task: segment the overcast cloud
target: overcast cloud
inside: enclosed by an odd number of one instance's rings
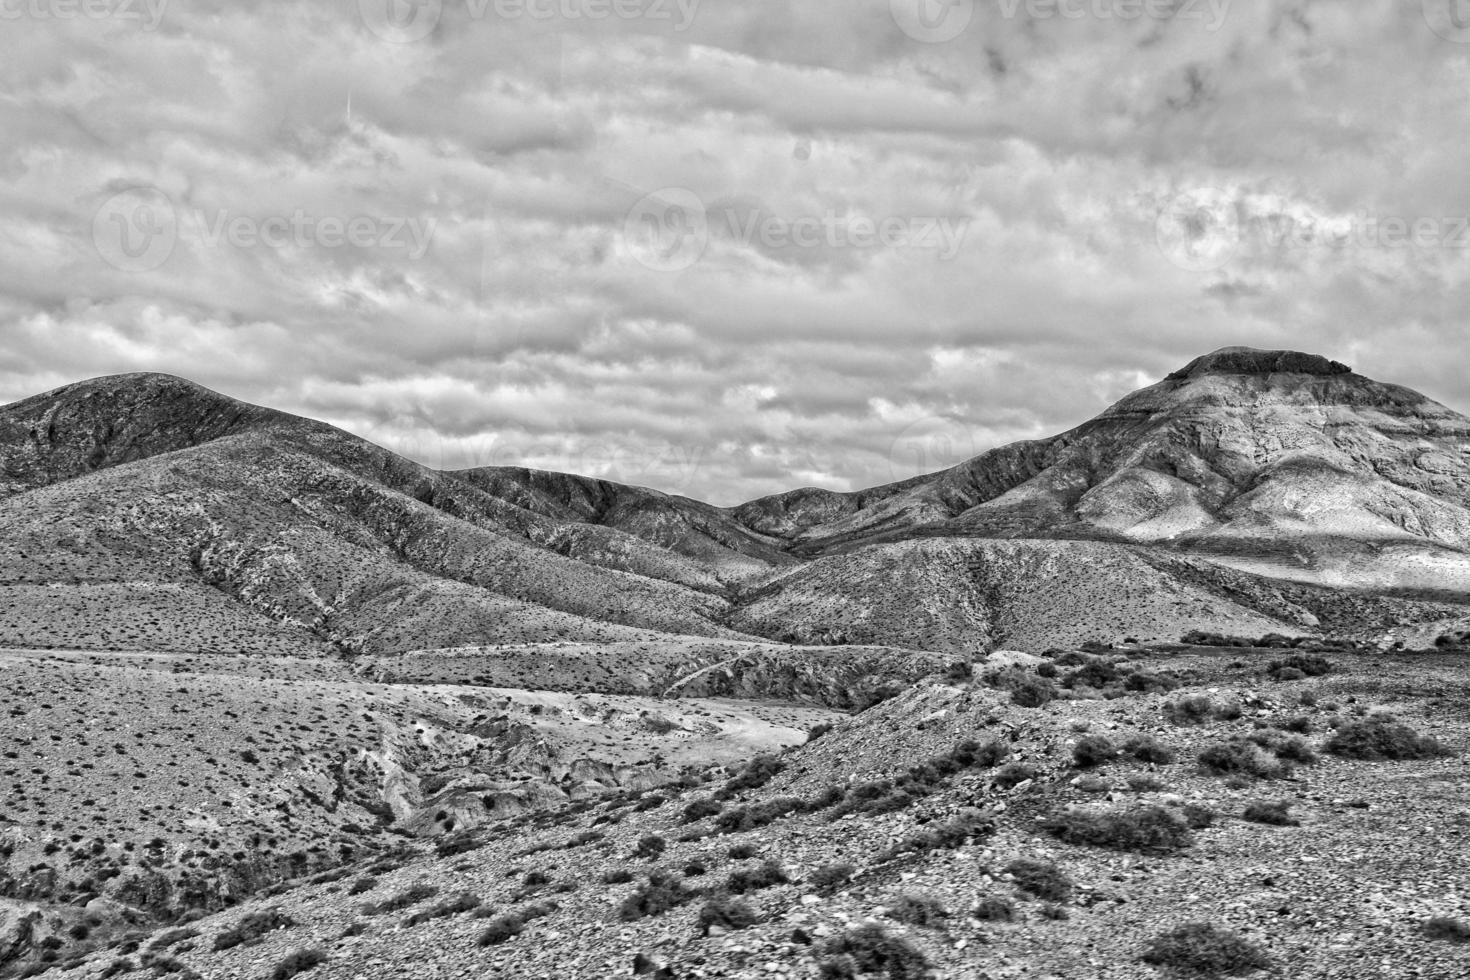
[[[1470,409],[1470,346],[1463,325],[1470,283],[1469,19],[1455,19],[1456,0],[802,0],[792,3],[745,0],[0,0],[0,403],[97,374],[162,370],[239,397],[329,421],[436,467],[512,464],[606,476],[728,504],[805,484],[852,490],[948,465],[1000,443],[1061,431],[1209,349],[1233,344],[1313,350]]]

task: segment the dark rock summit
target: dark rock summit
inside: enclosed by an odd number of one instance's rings
[[[1197,358],[1182,369],[1167,376],[1168,381],[1186,380],[1208,374],[1258,374],[1291,373],[1329,376],[1352,373],[1350,367],[1319,355],[1286,350],[1267,351],[1244,347],[1227,347]]]

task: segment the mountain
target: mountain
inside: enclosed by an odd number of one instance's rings
[[[422,974],[426,956],[452,974],[604,976],[624,971],[635,945],[728,976],[786,959],[843,973],[851,956],[829,950],[854,922],[904,907],[897,889],[924,886],[958,909],[989,859],[913,853],[902,842],[928,839],[972,806],[998,807],[965,838],[997,830],[1015,854],[1054,846],[1040,818],[1093,798],[1155,793],[1154,803],[1178,808],[1137,758],[1125,781],[1081,781],[1067,761],[1078,723],[1160,735],[1194,753],[1202,725],[1171,713],[1176,688],[1223,691],[1240,706],[1217,718],[1243,737],[1265,716],[1293,731],[1335,725],[1341,703],[1378,701],[1386,690],[1381,664],[1405,671],[1394,696],[1450,738],[1463,735],[1440,693],[1456,666],[1454,653],[1400,656],[1393,645],[1466,633],[1470,610],[1456,589],[1465,563],[1466,419],[1407,390],[1365,379],[1324,358],[1281,352],[1221,351],[1193,363],[1061,437],[1000,448],[950,470],[854,494],[805,489],[730,508],[595,479],[512,468],[437,472],[332,426],[231,399],[177,377],[100,377],[0,407],[0,977],[64,968],[69,976],[291,976],[301,950],[322,947],[323,976]],[[694,909],[608,926],[650,889],[690,881],[680,894],[724,902],[722,883],[748,884],[745,853],[720,838],[750,833],[751,853],[777,855],[803,891],[774,882],[756,898],[760,955],[743,952],[693,920]],[[1200,887],[1198,874],[1128,868],[1068,842],[1067,865],[1087,890],[1077,914],[1126,899],[1173,908]],[[1036,974],[1091,970],[1094,942],[1040,935],[1008,947],[1017,960],[1049,948]],[[962,746],[984,730],[1028,766],[1015,781]],[[1168,777],[1191,802],[1233,808],[1192,765]],[[833,904],[817,869],[847,854],[859,883]],[[956,943],[914,940],[955,975],[970,975],[974,957]],[[1373,772],[1339,773],[1313,800],[1357,800]],[[1353,668],[1317,680],[1309,697],[1284,688],[1330,653]],[[221,936],[264,920],[272,930],[234,949]],[[1143,938],[1140,928],[1106,929],[1109,955]],[[624,882],[620,866],[670,872],[663,884]],[[972,951],[1001,940],[954,916]],[[1364,820],[1399,822],[1400,800],[1377,814],[1329,804]],[[490,915],[527,915],[516,927],[468,911],[483,896]],[[543,939],[496,952],[519,928]],[[1351,830],[1319,837],[1324,849],[1358,838]],[[955,772],[941,753],[956,749],[973,771]],[[1290,657],[1274,674],[1254,659]],[[1251,861],[1253,837],[1231,859]]]
[[[1128,396],[1091,421],[1056,437],[1001,447],[946,471],[851,495],[798,490],[737,507],[738,520],[755,530],[783,538],[794,553],[819,556],[870,542],[939,535],[1003,538],[1072,538],[1166,545],[1274,576],[1352,586],[1463,589],[1470,585],[1463,556],[1470,543],[1470,419],[1406,388],[1375,382],[1323,357],[1294,352],[1227,348],[1199,358],[1157,384]]]
[[[87,648],[282,650],[309,647],[382,654],[500,644],[618,642],[676,637],[825,644],[865,644],[958,653],[999,645],[1038,649],[1090,638],[1166,640],[1188,627],[1230,633],[1338,631],[1385,640],[1444,627],[1465,614],[1458,601],[1470,585],[1470,420],[1408,389],[1372,381],[1317,355],[1229,348],[1200,358],[1063,435],[998,448],[948,470],[857,493],[803,489],[729,508],[595,479],[514,468],[436,472],[328,425],[239,402],[181,379],[145,374],[90,380],[0,408],[0,569],[10,611],[0,614],[0,642]]]

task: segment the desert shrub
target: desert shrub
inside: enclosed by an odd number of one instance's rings
[[[1283,801],[1255,801],[1248,804],[1243,813],[1243,819],[1250,822],[1276,826],[1300,826],[1299,822],[1290,816],[1290,803]]]
[[[933,793],[946,779],[963,770],[994,767],[1004,762],[1010,752],[1009,746],[997,739],[983,743],[966,739],[944,752],[912,767],[894,780],[885,779],[866,781],[849,786],[826,818],[834,821],[851,813],[874,815],[900,810]],[[809,805],[807,809],[815,810],[824,807],[831,796],[825,796]]]
[[[1102,659],[1092,659],[1063,680],[1063,686],[1070,689],[1081,687],[1093,688],[1100,690],[1117,683],[1123,678],[1115,666]]]
[[[1166,785],[1162,780],[1154,776],[1146,774],[1128,776],[1127,781],[1128,788],[1135,792],[1155,792],[1162,791]]]
[[[1274,722],[1274,726],[1282,730],[1302,734],[1308,734],[1312,729],[1312,722],[1310,717],[1302,715],[1278,720]]]
[[[199,935],[199,930],[190,928],[175,928],[167,930],[156,937],[148,944],[150,949],[164,950],[181,942]]]
[[[377,878],[370,876],[365,876],[354,881],[347,889],[347,894],[353,896],[367,892],[375,888],[378,882]]]
[[[1055,700],[1057,696],[1056,686],[1050,679],[1040,676],[1026,677],[1011,687],[1011,702],[1019,707],[1032,708],[1040,708]]]
[[[114,977],[135,971],[138,967],[132,960],[125,958],[116,958],[98,974],[98,980],[110,980]]]
[[[1042,827],[1065,842],[1145,853],[1168,853],[1182,849],[1191,843],[1192,835],[1183,818],[1162,807],[1154,806],[1142,806],[1124,810],[1098,811],[1073,808],[1042,820]]]
[[[240,920],[236,926],[218,935],[213,944],[214,951],[226,950],[255,941],[272,931],[296,925],[295,920],[278,909],[268,909],[263,911],[249,913]]]
[[[949,912],[941,902],[930,896],[905,893],[894,897],[887,902],[888,916],[896,921],[916,927],[934,929],[942,928]]]
[[[1117,750],[1111,741],[1102,735],[1086,735],[1074,745],[1072,754],[1075,765],[1081,768],[1093,768],[1116,758]]]
[[[1056,921],[1065,921],[1070,918],[1070,914],[1064,907],[1054,904],[1045,904],[1039,910],[1040,915],[1046,919]]]
[[[836,862],[823,865],[814,870],[808,878],[808,883],[818,894],[832,894],[842,889],[852,878],[856,870],[853,865],[845,862]]]
[[[995,785],[1005,789],[1011,789],[1023,782],[1034,779],[1039,775],[1038,770],[1026,763],[1014,762],[1006,765],[997,772],[994,778]]]
[[[703,818],[719,814],[723,809],[722,805],[711,798],[698,798],[685,806],[683,813],[683,823],[693,823]]]
[[[1124,688],[1129,691],[1143,693],[1165,692],[1175,690],[1181,686],[1181,681],[1173,677],[1140,670],[1128,674],[1124,679]]]
[[[1368,761],[1429,759],[1449,754],[1448,750],[1433,738],[1419,734],[1407,726],[1378,718],[1371,718],[1365,721],[1351,724],[1338,729],[1325,744],[1325,751],[1343,757]]]
[[[466,834],[442,840],[436,844],[435,849],[436,857],[447,857],[479,849],[484,846],[485,842],[473,836]]]
[[[538,870],[534,870],[527,873],[522,880],[523,886],[527,888],[537,888],[551,883],[552,879],[548,873]]]
[[[662,872],[655,872],[650,874],[645,882],[619,906],[619,916],[624,921],[631,921],[646,917],[657,916],[691,901],[699,894],[684,885],[682,881]]]
[[[681,870],[685,877],[695,877],[704,875],[708,872],[708,868],[703,862],[697,859],[687,863]]]
[[[443,918],[473,910],[481,905],[481,898],[469,892],[461,892],[452,897],[407,917],[403,923],[405,927],[413,927],[438,918]]]
[[[726,887],[730,893],[738,895],[760,890],[789,882],[788,878],[781,867],[777,862],[769,860],[754,868],[738,869],[729,876]]]
[[[886,861],[905,853],[921,853],[941,849],[958,847],[969,839],[987,837],[995,832],[996,824],[992,815],[984,811],[969,809],[944,822],[928,826],[909,835],[900,842],[878,856],[878,861]]]
[[[746,843],[733,846],[727,851],[727,856],[734,860],[748,860],[758,855],[758,850],[754,845]]]
[[[1243,775],[1266,779],[1282,778],[1290,772],[1289,766],[1257,744],[1247,739],[1234,738],[1229,740],[1212,744],[1200,751],[1198,759],[1201,768],[1207,773],[1213,775]]]
[[[1318,760],[1317,754],[1306,740],[1296,735],[1283,739],[1276,739],[1268,746],[1279,759],[1304,765],[1314,765]]]
[[[1077,778],[1073,783],[1076,788],[1085,793],[1103,793],[1110,792],[1113,788],[1113,783],[1108,779],[1093,774],[1089,774]]]
[[[944,677],[947,682],[953,684],[962,684],[972,679],[974,671],[973,663],[967,660],[959,660],[951,663],[945,672]]]
[[[1166,716],[1173,724],[1184,726],[1200,725],[1208,721],[1215,715],[1216,707],[1211,698],[1206,695],[1193,695],[1168,702],[1163,709]]]
[[[524,931],[525,923],[519,916],[512,914],[507,914],[492,919],[478,937],[477,944],[481,947],[486,947],[503,944]]]
[[[1297,680],[1307,677],[1320,677],[1331,673],[1333,669],[1331,662],[1319,656],[1294,655],[1283,659],[1274,660],[1267,666],[1266,671],[1269,675],[1278,680]]]
[[[658,793],[649,793],[639,798],[633,808],[635,812],[645,812],[658,808],[667,802],[670,798]]]
[[[1182,807],[1181,812],[1186,825],[1192,830],[1207,829],[1214,825],[1215,813],[1209,807],[1198,804],[1187,804]]]
[[[1222,703],[1215,710],[1215,716],[1218,720],[1225,721],[1232,721],[1240,719],[1243,716],[1244,710],[1239,701],[1233,700]]]
[[[716,794],[717,800],[727,800],[738,794],[759,788],[767,783],[784,769],[785,763],[774,755],[758,755],[747,763],[740,772],[730,779],[725,784]]]
[[[712,927],[717,927],[726,931],[734,931],[748,928],[758,923],[760,919],[756,912],[746,903],[726,896],[717,896],[707,902],[700,911],[698,919],[698,928],[701,935],[708,936]]]
[[[832,784],[824,788],[821,793],[806,804],[806,809],[813,812],[825,809],[841,802],[846,797],[846,790],[842,785]]]
[[[1431,939],[1456,943],[1470,943],[1470,923],[1446,916],[1437,916],[1426,921],[1423,925],[1423,931],[1426,937]]]
[[[879,925],[870,923],[832,938],[822,944],[818,951],[820,976],[825,980],[854,980],[865,975],[884,976],[891,980],[922,980],[931,976],[931,966],[923,954],[901,938],[891,936]]]
[[[1153,764],[1168,764],[1174,762],[1175,756],[1173,750],[1153,736],[1139,735],[1131,738],[1123,744],[1123,752],[1141,762]]]
[[[603,884],[620,884],[630,882],[636,877],[630,872],[624,869],[616,869],[605,873],[602,877]]]
[[[834,726],[830,723],[823,722],[816,725],[809,729],[807,735],[807,743],[815,741],[828,734],[832,731]]]
[[[667,842],[662,836],[649,834],[641,837],[633,853],[634,858],[639,858],[652,860],[661,856],[667,847]]]
[[[724,833],[738,833],[757,829],[803,809],[805,805],[803,800],[797,797],[781,797],[747,807],[738,807],[726,810],[717,816],[714,821],[715,828]]]
[[[319,948],[310,948],[293,952],[275,966],[272,975],[273,980],[286,980],[308,971],[325,962],[328,958],[326,952]]]
[[[1072,895],[1073,884],[1069,877],[1053,863],[1035,859],[1019,858],[1008,863],[1003,870],[1012,876],[1020,889],[1043,900],[1060,903],[1068,901]]]
[[[1210,923],[1196,922],[1180,926],[1150,940],[1141,959],[1151,964],[1206,975],[1238,975],[1268,968],[1272,963],[1261,949],[1233,932]]]
[[[1009,922],[1014,920],[1016,916],[1016,910],[1014,902],[1003,896],[983,896],[971,913],[973,917],[981,921],[998,922]]]

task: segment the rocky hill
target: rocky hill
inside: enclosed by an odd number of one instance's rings
[[[710,770],[687,784],[575,802],[361,858],[220,912],[163,928],[100,920],[55,976],[85,980],[119,976],[284,977],[308,968],[313,980],[439,976],[755,978],[1168,977],[1460,977],[1470,968],[1470,905],[1459,886],[1467,850],[1463,770],[1469,727],[1462,655],[1363,656],[1299,645],[1297,649],[1139,649],[1041,658],[1010,654],[977,665],[974,679],[922,683],[799,746]],[[94,918],[91,904],[37,924],[32,936],[55,936]]]
[[[1417,395],[1308,354],[1228,350],[1204,357],[1063,436],[996,449],[950,470],[854,494],[805,489],[730,508],[588,478],[508,468],[437,472],[333,427],[236,401],[175,377],[135,375],[90,380],[0,408],[0,820],[0,975],[264,977],[533,976],[1148,976],[1160,930],[1192,903],[1235,938],[1186,932],[1163,959],[1205,942],[1301,976],[1358,976],[1309,953],[1325,921],[1356,923],[1332,948],[1365,963],[1414,956],[1430,979],[1467,972],[1423,923],[1466,911],[1440,886],[1463,855],[1455,775],[1468,726],[1458,673],[1470,624],[1466,594],[1470,421]],[[1441,740],[1394,769],[1330,747],[1382,708]],[[1348,854],[1385,916],[1362,919],[1357,891],[1321,892],[1311,871]],[[1383,866],[1413,812],[1409,877]],[[1283,836],[1280,868],[1259,854],[1261,826]],[[1427,745],[1393,727],[1388,752]]]
[[[1408,389],[1363,378],[1341,364],[1314,355],[1232,348],[1205,355],[1153,386],[1130,395],[1091,421],[1053,438],[1001,447],[944,472],[855,495],[801,491],[747,504],[736,512],[752,528],[785,538],[799,553],[816,554],[870,540],[892,540],[913,534],[972,534],[990,537],[1061,537],[1166,544],[1232,561],[1272,575],[1368,586],[1435,587],[1453,573],[1452,588],[1463,588],[1461,567],[1470,527],[1470,420]]]
[[[1035,649],[1089,638],[1170,637],[1183,619],[1227,632],[1314,626],[1278,597],[1262,607],[1199,585],[1199,560],[1253,574],[1255,594],[1311,583],[1378,596],[1441,601],[1430,618],[1447,625],[1463,614],[1470,526],[1470,421],[1410,390],[1373,381],[1315,355],[1228,349],[1205,356],[1060,437],[999,448],[950,470],[858,493],[801,490],[729,509],[600,480],[508,468],[437,473],[329,426],[240,403],[178,379],[141,374],[84,382],[0,409],[0,468],[8,498],[0,546],[8,588],[29,588],[0,630],[41,642],[87,646],[93,642],[66,624],[96,620],[106,645],[127,635],[106,622],[110,593],[126,581],[146,606],[213,609],[191,621],[238,620],[242,641],[263,631],[374,652],[483,644],[629,638],[618,630],[813,643],[871,643],[956,652],[996,643]],[[1420,607],[1388,619],[1422,620]],[[189,593],[202,581],[215,595]]]

